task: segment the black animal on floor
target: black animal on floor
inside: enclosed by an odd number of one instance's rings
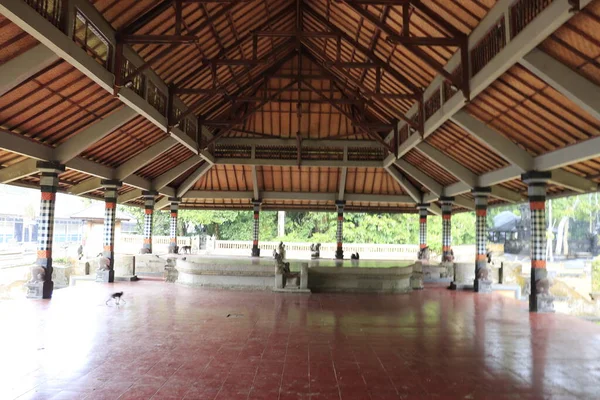
[[[358,252],[356,253],[351,254],[351,259],[354,260],[359,260],[360,257]]]
[[[115,304],[118,306],[122,300],[125,304],[125,302],[122,298],[124,292],[122,291],[120,292],[116,292],[111,295],[109,299],[108,298],[105,304],[106,304],[107,306],[109,301],[114,300]]]
[[[191,246],[181,246],[181,253],[179,254],[191,254]]]

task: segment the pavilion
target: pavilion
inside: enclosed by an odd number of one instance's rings
[[[488,205],[529,201],[531,212],[533,286],[545,283],[545,197],[597,191],[600,171],[600,0],[466,0],[459,2],[436,0],[164,0],[0,0],[0,121],[0,182],[41,188],[42,193],[38,264],[51,271],[51,242],[56,191],[105,199],[104,250],[109,261],[113,258],[116,202],[146,207],[146,246],[151,247],[152,211],[170,207],[174,242],[178,208],[255,210],[254,256],[258,254],[259,210],[314,210],[338,212],[337,257],[343,257],[343,212],[420,212],[420,246],[427,246],[427,215],[444,216],[444,252],[451,251],[451,213],[476,209],[477,277],[485,270],[486,231],[485,220]],[[46,274],[45,298],[52,296],[51,274]],[[533,296],[530,311],[539,309]]]

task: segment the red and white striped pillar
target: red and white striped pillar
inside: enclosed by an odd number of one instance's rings
[[[427,246],[427,223],[428,209],[430,206],[430,204],[418,204],[417,207],[419,214],[419,242],[420,250],[424,250]]]
[[[115,232],[118,190],[123,184],[117,180],[103,180],[101,183],[104,190],[105,206],[103,250],[103,257],[107,259],[109,263],[105,266],[109,269],[102,273],[101,277],[97,276],[96,280],[100,279],[105,282],[114,282],[114,254]]]
[[[522,181],[528,185],[528,193],[531,216],[530,223],[531,241],[530,245],[531,257],[531,291],[529,301],[529,308],[531,312],[554,312],[553,298],[549,292],[550,284],[546,264],[546,222],[545,207],[547,183],[551,177],[551,172],[530,171],[522,175]]]
[[[490,271],[487,266],[487,216],[488,200],[491,190],[489,187],[480,187],[472,189],[472,194],[475,200],[476,216],[476,263],[475,270],[474,291],[480,293],[491,293],[491,279],[489,276]]]
[[[157,193],[156,191],[143,191],[142,196],[144,200],[144,235],[142,251],[143,254],[152,254],[152,241],[153,219],[154,208],[155,204],[155,200]]]
[[[440,200],[441,204],[442,218],[442,262],[453,262],[452,245],[451,222],[452,214],[452,208],[454,201],[454,197],[441,197]]]
[[[251,257],[260,257],[259,239],[260,227],[260,214],[261,200],[253,200],[253,242]]]
[[[65,171],[65,166],[60,164],[49,162],[37,162],[37,168],[41,171],[40,183],[41,195],[40,210],[38,228],[38,245],[36,266],[43,268],[43,277],[39,277],[43,282],[41,297],[45,299],[51,299],[54,285],[52,279],[52,243],[54,224],[54,212],[55,208],[56,194],[59,184],[59,180],[58,175]],[[40,270],[38,271],[32,271],[32,274],[39,274]],[[33,276],[33,280],[37,280],[39,276]],[[34,296],[27,297],[39,297],[39,292]]]
[[[336,204],[337,216],[337,221],[336,240],[337,246],[335,256],[335,258],[341,260],[344,258],[343,247],[343,228],[344,216],[343,216],[345,204],[346,202],[343,200],[337,200],[335,204]]]
[[[170,203],[170,240],[168,252],[171,254],[175,254],[178,253],[177,238],[178,211],[179,205],[182,199],[178,198],[174,198],[172,197],[168,199]]]

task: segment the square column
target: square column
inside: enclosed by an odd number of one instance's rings
[[[168,252],[171,254],[178,254],[177,237],[178,208],[181,200],[180,198],[169,198],[170,206],[170,240]]]
[[[253,199],[252,204],[253,202],[253,244],[251,256],[254,257],[260,257],[259,239],[260,217],[260,209],[262,201]]]
[[[471,191],[475,199],[476,217],[476,261],[474,287],[474,291],[478,293],[491,293],[492,289],[491,286],[492,282],[489,276],[489,270],[487,266],[487,215],[488,199],[492,189],[487,187],[485,188],[476,188]]]
[[[453,252],[451,247],[452,243],[451,226],[452,208],[454,201],[454,197],[440,197],[442,216],[442,262],[454,262],[454,257]]]
[[[345,204],[345,200],[338,200],[335,202],[337,211],[337,224],[336,239],[337,247],[335,255],[335,258],[341,260],[344,258],[343,251],[343,225],[344,219],[343,215]]]
[[[428,202],[423,204],[418,204],[417,207],[419,215],[419,246],[420,250],[427,248],[427,224],[428,208],[431,206]]]
[[[546,248],[547,244],[546,237],[546,224],[545,205],[547,184],[551,176],[550,172],[531,171],[522,175],[522,181],[528,185],[528,192],[531,215],[530,225],[531,235],[531,291],[529,299],[529,308],[530,312],[554,312],[553,298],[549,292],[550,283],[548,279],[548,274],[546,266]]]
[[[36,266],[31,269],[32,278],[26,285],[28,289],[27,298],[38,298],[49,299],[52,297],[54,285],[52,279],[53,268],[52,267],[52,244],[54,224],[54,215],[56,195],[59,183],[58,175],[65,171],[65,166],[57,163],[47,162],[37,162],[37,168],[41,171],[40,184],[41,193],[40,212],[38,230],[38,245]]]
[[[104,264],[99,266],[96,277],[96,281],[105,282],[114,282],[114,241],[115,231],[116,209],[118,190],[122,185],[121,181],[113,180],[104,180],[100,182],[105,191],[105,216],[104,221],[103,260]]]
[[[143,191],[142,196],[144,200],[144,207],[145,211],[144,218],[144,233],[143,246],[141,250],[142,254],[152,254],[152,237],[153,219],[153,215],[155,203],[155,198],[158,193],[155,191]]]

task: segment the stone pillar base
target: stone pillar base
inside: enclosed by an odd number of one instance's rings
[[[301,265],[300,280],[300,289],[303,290],[307,290],[308,288],[308,263],[302,263]]]
[[[335,258],[340,260],[344,258],[343,250],[338,248],[336,251],[335,256]]]
[[[97,271],[95,281],[98,282],[106,283],[110,283],[114,282],[114,270],[99,270],[101,271]]]
[[[492,291],[492,280],[476,279],[474,281],[474,291],[478,293],[491,293]]]
[[[284,287],[284,279],[282,274],[276,273],[275,278],[275,288],[278,289],[283,289]]]
[[[253,247],[252,250],[251,256],[254,257],[260,257],[260,248],[256,247]]]
[[[29,282],[24,285],[27,289],[26,298],[35,299],[42,299],[44,294],[44,282],[33,282],[29,283]]]
[[[411,275],[410,280],[411,289],[416,290],[421,290],[424,288],[423,281],[423,274],[421,273],[413,273],[413,275]]]
[[[529,308],[530,312],[545,313],[555,313],[554,306],[554,297],[550,295],[546,294],[530,294],[529,299],[530,306]]]
[[[168,252],[170,254],[178,254],[179,246],[175,245],[169,245]]]
[[[144,247],[140,249],[140,254],[151,254],[151,249],[145,248]]]

